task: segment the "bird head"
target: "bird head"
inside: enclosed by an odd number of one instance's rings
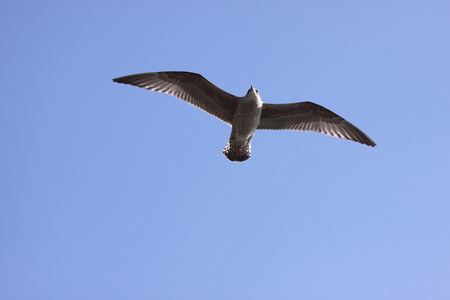
[[[255,95],[259,95],[259,91],[252,86],[251,87],[250,89],[249,89],[247,94],[250,94],[251,93]]]

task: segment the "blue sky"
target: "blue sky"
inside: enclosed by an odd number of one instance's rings
[[[0,159],[0,299],[448,299],[450,295],[450,133],[450,22],[448,1],[78,1],[71,3],[56,1],[3,1],[0,13],[1,60]],[[173,97],[111,82],[113,78],[136,73],[172,70],[195,71],[230,93],[243,96],[251,84],[259,90],[263,101],[274,103],[312,101],[331,109],[360,128],[379,145],[374,148],[314,133],[256,131],[251,159],[243,163],[230,163],[221,153],[228,139],[231,127]]]

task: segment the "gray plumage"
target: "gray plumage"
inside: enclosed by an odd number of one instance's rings
[[[259,129],[274,130],[289,130],[317,132],[336,137],[358,142],[372,147],[377,146],[370,138],[355,126],[338,115],[323,107],[311,102],[303,102],[284,104],[271,104],[262,102],[258,91],[251,86],[246,95],[242,97],[237,97],[222,90],[198,74],[187,72],[155,72],[131,75],[112,79],[115,82],[133,85],[153,91],[172,95],[192,105],[197,107],[228,124],[232,126],[232,132],[228,143],[222,152],[230,161],[246,161],[251,155],[251,143],[255,130]]]

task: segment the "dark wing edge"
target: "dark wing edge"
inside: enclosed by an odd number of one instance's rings
[[[226,123],[231,125],[232,117],[237,108],[239,98],[222,90],[210,82],[200,74],[188,72],[154,72],[150,73],[143,73],[114,78],[113,82],[128,84],[153,91],[171,95],[194,106],[219,119]]]
[[[346,139],[370,146],[375,147],[376,143],[363,132],[355,126],[338,115],[327,109],[321,106],[311,102],[298,102],[300,103],[280,104],[273,104],[265,103],[263,104],[260,123],[257,129],[266,130],[292,130],[310,132],[316,132],[339,138]]]

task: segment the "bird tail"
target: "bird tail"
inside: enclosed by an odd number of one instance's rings
[[[242,162],[250,158],[251,156],[251,149],[250,145],[242,145],[229,141],[223,150],[223,154],[231,161],[235,161]]]

